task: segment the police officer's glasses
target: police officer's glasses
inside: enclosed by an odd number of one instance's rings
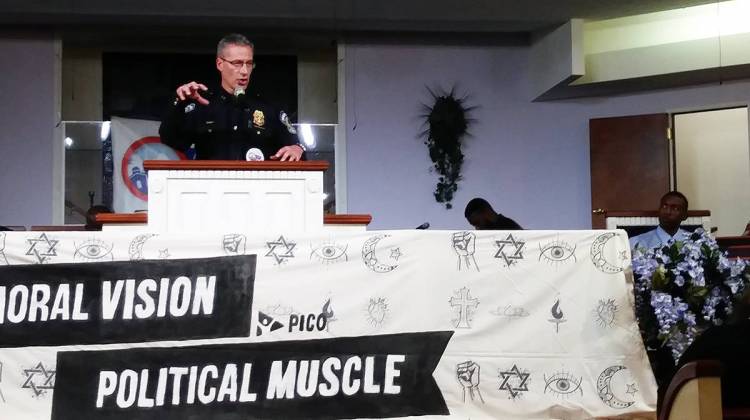
[[[239,60],[229,61],[223,58],[224,57],[219,57],[219,58],[232,66],[236,71],[240,71],[241,70],[243,66],[248,66],[247,67],[250,71],[256,67],[256,62],[255,64],[253,60],[245,61]]]

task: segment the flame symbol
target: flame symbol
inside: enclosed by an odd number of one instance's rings
[[[552,316],[556,319],[558,320],[562,319],[564,315],[562,311],[559,308],[560,301],[558,299],[551,309]]]
[[[322,309],[322,314],[328,319],[332,319],[334,313],[330,308],[331,299],[329,298],[324,305]]]

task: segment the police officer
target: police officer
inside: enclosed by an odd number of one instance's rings
[[[197,159],[240,160],[263,160],[300,161],[306,149],[299,141],[295,130],[284,111],[279,110],[255,97],[245,94],[254,65],[253,58],[254,46],[244,35],[230,34],[221,39],[217,47],[216,66],[221,76],[221,87],[209,90],[206,85],[194,81],[176,88],[176,98],[162,122],[159,131],[161,142],[183,152],[194,143]]]

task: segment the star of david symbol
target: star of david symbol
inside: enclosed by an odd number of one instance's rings
[[[504,261],[507,268],[517,263],[517,260],[521,260],[524,258],[522,252],[526,242],[516,238],[510,233],[505,240],[499,240],[495,241],[495,245],[499,248],[493,258],[502,258]]]
[[[31,256],[35,256],[41,264],[48,260],[50,257],[57,256],[56,249],[55,249],[59,241],[48,238],[47,233],[42,233],[39,238],[33,239],[26,239],[30,246],[25,255]]]
[[[22,386],[22,389],[31,389],[33,392],[35,397],[39,397],[45,394],[49,390],[55,389],[54,388],[55,377],[56,371],[45,368],[45,367],[41,361],[33,368],[23,370],[23,374],[26,378]]]
[[[277,265],[280,265],[286,262],[286,260],[290,258],[294,258],[293,250],[296,246],[296,243],[286,240],[282,235],[275,241],[269,242],[265,242],[269,250],[265,256],[274,258]]]
[[[525,372],[521,372],[518,367],[514,364],[510,370],[506,371],[499,371],[499,374],[502,380],[499,389],[507,391],[510,395],[511,400],[519,397],[522,392],[528,391],[528,386],[527,382],[529,378],[530,374]]]

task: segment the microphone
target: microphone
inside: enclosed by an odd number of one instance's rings
[[[263,154],[261,150],[257,148],[250,148],[246,153],[246,161],[264,161],[265,159]]]
[[[420,230],[425,230],[429,228],[430,227],[430,223],[428,222],[426,222],[416,227],[415,229]]]
[[[244,99],[245,95],[245,88],[241,86],[236,86],[233,92],[234,97],[239,100],[240,100]]]

